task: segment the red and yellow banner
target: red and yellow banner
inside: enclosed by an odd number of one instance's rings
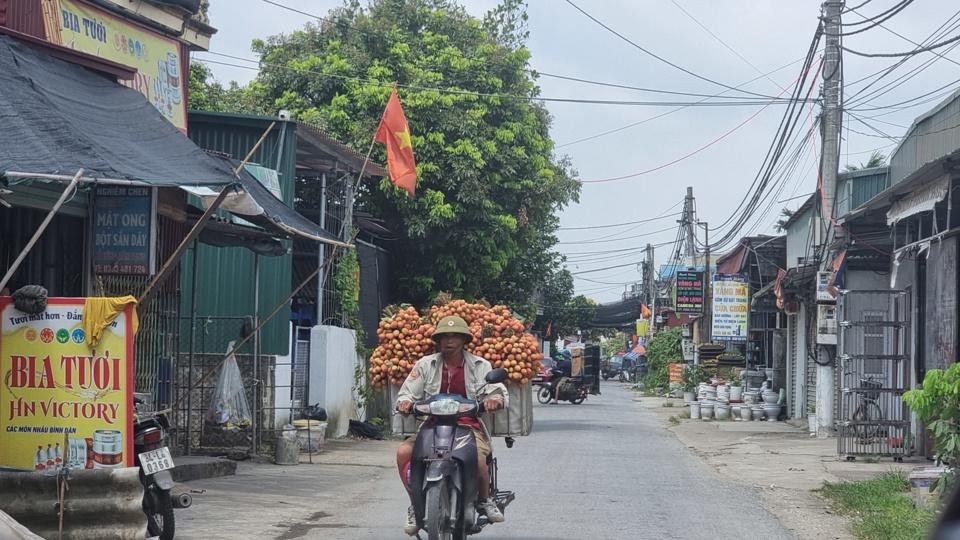
[[[133,412],[133,348],[132,307],[127,308],[105,329],[98,347],[91,349],[82,326],[85,298],[50,298],[46,312],[36,315],[28,315],[16,309],[9,297],[0,297],[0,465],[46,472],[64,467],[95,469],[131,466],[133,462],[132,416]]]

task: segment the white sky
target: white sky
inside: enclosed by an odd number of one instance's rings
[[[559,148],[557,153],[569,155],[584,180],[626,175],[664,165],[696,150],[756,115],[722,140],[703,151],[653,173],[615,182],[584,185],[580,202],[561,214],[561,227],[581,227],[639,220],[660,215],[683,199],[686,187],[693,185],[699,219],[717,224],[727,218],[747,191],[776,131],[783,105],[751,106],[689,108],[611,135]],[[820,10],[820,0],[675,0],[747,61],[727,49],[669,0],[574,0],[580,7],[646,49],[704,77],[737,86],[760,75],[751,64],[765,73],[803,57],[813,36]],[[531,67],[543,72],[612,83],[714,95],[725,89],[676,70],[641,52],[595,24],[562,0],[529,0]],[[296,30],[311,19],[259,0],[212,0],[210,11],[211,24],[219,30],[212,40],[211,51],[251,58],[250,40]],[[547,103],[554,117],[553,138],[559,145],[639,121],[672,109],[667,107]],[[674,240],[675,231],[653,232],[675,225],[673,217],[637,226],[589,230],[560,230],[560,252],[569,253],[630,248]],[[939,58],[925,70],[888,93],[863,104],[864,108],[898,103],[949,84],[955,89],[960,83],[960,64]],[[544,97],[656,101],[694,101],[698,99],[596,86],[544,77],[539,82]],[[920,43],[953,14],[949,1],[915,2],[883,26]],[[641,279],[636,267],[622,267],[577,276],[576,289],[602,302],[619,299],[624,283]],[[893,150],[893,143],[853,120],[845,131],[840,165],[865,161],[871,149]],[[844,46],[863,52],[899,52],[914,49],[914,45],[884,29],[876,28],[844,39]],[[893,64],[897,59],[857,57],[846,53],[844,71],[848,96],[865,85],[850,83]],[[935,105],[939,100],[896,111],[870,122],[893,137],[902,136],[914,118]],[[816,189],[813,148],[803,158],[799,172],[791,177],[779,200],[807,194]],[[798,63],[744,88],[768,95],[778,95],[800,75]],[[574,272],[641,261],[641,251],[616,257],[598,255],[594,261],[575,255],[567,266]],[[757,216],[758,225],[740,234],[770,232],[781,207],[799,207],[802,197],[774,205],[767,216]],[[340,0],[276,0],[283,4],[322,16]],[[255,76],[255,71],[211,64],[218,80],[246,82]],[[881,86],[936,57],[929,52],[915,57],[876,86]],[[496,4],[495,0],[465,0],[468,11],[478,17]],[[889,9],[896,0],[875,0],[858,11],[871,16]],[[657,265],[665,261],[670,247],[657,248]],[[939,50],[958,63],[960,54],[947,47]],[[195,58],[237,62],[199,52]],[[872,116],[889,110],[857,112],[861,116]],[[849,23],[862,20],[851,13],[843,19]],[[614,241],[585,244],[571,243],[598,239]]]

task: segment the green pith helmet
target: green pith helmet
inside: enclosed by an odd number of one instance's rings
[[[461,334],[467,337],[467,342],[472,341],[472,334],[465,320],[458,316],[447,316],[440,320],[435,329],[433,335],[434,340],[438,340],[440,335],[445,334]]]

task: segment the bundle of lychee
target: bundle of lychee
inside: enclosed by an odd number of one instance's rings
[[[392,308],[385,313],[378,330],[379,344],[371,357],[370,374],[371,383],[377,387],[402,384],[418,358],[434,352],[435,346],[432,338],[435,325],[445,316],[455,315],[463,318],[470,328],[473,338],[466,348],[472,353],[487,359],[494,368],[505,368],[509,373],[509,382],[528,385],[530,378],[540,371],[542,356],[534,336],[525,332],[524,324],[514,317],[508,307],[501,305],[492,306],[482,303],[468,303],[463,300],[450,300],[442,297],[430,308],[428,317],[423,317],[411,306]]]

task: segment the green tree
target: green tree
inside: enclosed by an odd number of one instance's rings
[[[791,219],[795,212],[795,211],[785,207],[781,209],[781,216],[778,220],[774,226],[775,231],[779,233],[784,232],[787,226],[787,222]]]
[[[242,94],[257,101],[252,112],[288,109],[301,121],[314,124],[356,148],[365,150],[370,143],[392,85],[396,81],[410,127],[419,176],[416,197],[411,199],[385,179],[378,183],[364,182],[358,186],[357,207],[387,221],[401,237],[395,249],[397,291],[402,300],[423,304],[440,290],[461,296],[507,303],[525,315],[532,315],[534,292],[550,275],[556,260],[549,254],[556,243],[557,211],[578,198],[580,190],[568,161],[555,155],[549,133],[550,115],[535,99],[539,91],[528,65],[530,54],[525,47],[525,6],[521,0],[507,0],[481,22],[452,0],[373,0],[365,7],[353,0],[330,12],[326,21],[288,34],[255,41],[253,47],[261,58],[261,73]],[[373,158],[384,162],[383,149],[377,144]]]
[[[851,172],[866,169],[881,167],[886,164],[886,156],[882,153],[878,151],[874,151],[866,163],[862,162],[858,165],[854,164],[848,164],[844,167],[845,172]]]
[[[199,110],[217,112],[224,112],[270,114],[257,92],[257,86],[254,82],[247,86],[241,86],[233,80],[225,87],[214,78],[210,68],[201,62],[194,61],[190,64],[188,85],[189,91],[189,106],[191,110]]]

